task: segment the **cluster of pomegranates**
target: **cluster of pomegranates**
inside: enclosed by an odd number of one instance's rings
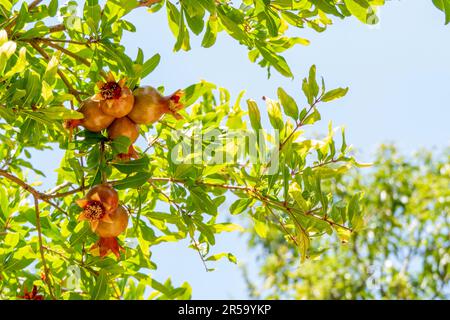
[[[163,96],[154,88],[149,86],[137,88],[133,91],[126,86],[124,78],[117,83],[110,72],[105,82],[97,82],[98,93],[83,101],[78,111],[83,114],[84,118],[64,121],[65,127],[72,130],[80,125],[90,132],[101,132],[106,129],[109,139],[114,140],[122,136],[127,137],[130,141],[130,147],[127,154],[120,154],[119,158],[128,159],[137,157],[133,144],[139,137],[139,125],[148,125],[157,121],[165,114],[170,114],[177,119],[182,118],[178,112],[184,107],[180,101],[183,93],[180,89],[170,96]],[[117,191],[110,184],[102,183],[91,188],[84,198],[76,201],[83,210],[79,217],[79,221],[88,220],[92,230],[99,236],[99,240],[92,246],[91,251],[103,257],[111,252],[120,258],[120,251],[124,249],[118,244],[117,237],[126,230],[128,223],[128,211],[120,205]]]
[[[179,90],[169,96],[163,96],[154,88],[149,86],[137,88],[133,93],[125,84],[125,80],[115,81],[114,76],[110,73],[106,81],[98,83],[99,92],[93,96],[82,102],[81,106],[78,111],[84,115],[83,119],[71,120],[65,121],[65,126],[71,130],[80,125],[89,131],[94,132],[100,132],[107,128],[108,137],[113,140],[121,136],[129,138],[131,145],[128,154],[121,155],[122,158],[132,158],[137,156],[132,145],[137,139],[139,135],[139,129],[138,125],[148,125],[157,121],[161,118],[163,114],[171,114],[177,119],[181,118],[178,112],[184,106],[179,102],[183,92]]]
[[[76,203],[83,209],[77,221],[89,221],[92,231],[99,235],[99,240],[91,247],[91,251],[97,253],[100,257],[104,257],[111,252],[120,258],[120,251],[124,249],[118,243],[117,238],[121,233],[125,231],[128,225],[128,211],[121,205],[119,205],[119,199],[117,191],[111,185],[104,183],[95,186],[88,191],[84,199],[77,200]]]

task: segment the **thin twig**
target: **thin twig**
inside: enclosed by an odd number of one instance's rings
[[[71,185],[71,182],[64,182],[64,183],[55,187],[47,192],[49,194],[53,194]]]
[[[138,3],[137,7],[148,7],[154,4],[161,2],[163,0],[145,0],[143,1],[139,1],[139,5]]]
[[[49,32],[47,33],[55,33],[57,32],[64,31],[66,28],[64,24],[57,24],[59,25],[54,25],[49,27]]]
[[[202,253],[201,252],[198,244],[192,235],[188,232],[189,235],[194,247],[198,253],[205,269],[208,273],[209,269],[207,266],[206,261]],[[190,217],[185,211],[165,193],[161,190],[159,188],[155,187],[155,189],[159,191],[167,200],[170,204],[174,206],[180,213]]]
[[[29,192],[32,196],[41,200],[47,203],[60,211],[66,215],[69,215],[64,210],[57,205],[50,201],[46,194],[42,193],[35,189],[30,185],[25,182],[19,178],[13,175],[2,169],[0,169],[0,176],[2,176],[13,182],[18,185],[23,189]]]
[[[34,200],[36,219],[36,226],[38,235],[39,249],[44,270],[45,277],[45,281],[47,284],[50,296],[55,300],[56,299],[54,295],[50,277],[50,275],[46,260],[43,246],[42,235],[41,225],[40,220],[39,199],[37,196],[34,196]]]
[[[39,5],[43,0],[34,0],[33,2],[28,5],[28,10],[30,11]]]
[[[35,39],[44,42],[51,42],[62,43],[66,43],[78,45],[89,46],[90,43],[93,43],[90,41],[82,42],[69,39],[63,39],[45,38],[33,38]]]
[[[75,97],[78,101],[79,102],[83,101],[80,97],[80,92],[78,91],[74,88],[73,87],[70,82],[65,75],[60,69],[57,69],[57,72],[61,79],[63,81],[67,88],[69,93],[75,96]],[[37,51],[41,54],[41,56],[45,58],[47,61],[51,61],[49,56],[45,51],[45,50],[40,47],[35,41],[29,41],[30,45]]]
[[[298,245],[298,244],[295,237],[287,230],[287,228],[284,223],[279,216],[275,214],[270,206],[266,206],[266,207],[271,214],[277,219],[280,224],[282,228],[291,239],[294,243],[297,247]]]
[[[43,43],[48,46],[53,48],[71,57],[77,61],[89,67],[91,66],[91,63],[86,59],[76,54],[57,44],[50,41],[45,38],[35,38],[35,40],[36,40]]]

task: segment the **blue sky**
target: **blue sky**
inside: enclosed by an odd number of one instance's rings
[[[142,48],[147,58],[158,52],[162,55],[161,65],[142,83],[155,86],[164,85],[167,91],[185,87],[202,79],[215,83],[230,90],[235,97],[242,88],[246,90],[246,98],[254,98],[262,106],[261,96],[275,97],[277,87],[282,86],[293,96],[301,98],[301,80],[307,73],[310,65],[316,64],[320,75],[324,76],[328,88],[350,86],[350,91],[344,99],[324,105],[321,109],[323,122],[313,130],[324,133],[329,120],[336,126],[345,125],[348,143],[352,144],[358,152],[358,158],[364,161],[370,161],[376,146],[383,142],[395,141],[405,153],[410,153],[422,147],[433,148],[442,148],[449,145],[450,131],[449,127],[450,75],[450,26],[444,26],[444,15],[432,5],[431,1],[415,0],[389,1],[380,13],[380,25],[374,29],[364,25],[353,18],[336,22],[326,32],[319,34],[309,30],[296,30],[296,35],[310,39],[312,44],[308,47],[298,46],[292,49],[285,55],[296,78],[288,80],[274,72],[269,80],[266,76],[266,71],[248,60],[246,48],[239,45],[225,34],[221,34],[214,48],[206,49],[200,47],[201,38],[192,39],[192,51],[173,53],[174,39],[167,26],[165,10],[150,15],[143,9],[137,11],[127,18],[136,25],[138,33],[126,34],[124,42],[129,54],[135,56],[138,47]],[[196,252],[187,248],[187,241],[175,244],[161,245],[154,248],[152,260],[158,264],[158,270],[152,273],[153,277],[161,281],[170,276],[176,285],[188,280],[193,288],[193,298],[246,298],[247,294],[240,267],[227,262],[220,262],[210,266],[216,268],[215,272],[206,273]],[[233,252],[241,264],[248,264],[252,278],[256,278],[257,270],[255,263],[257,253],[248,253],[244,239],[235,233],[218,236],[214,252]],[[56,152],[35,153],[34,163],[45,172],[51,171],[58,166],[61,154]],[[57,174],[49,174],[45,182],[50,185]]]

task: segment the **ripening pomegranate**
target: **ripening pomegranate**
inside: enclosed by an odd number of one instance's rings
[[[128,213],[126,209],[122,206],[118,206],[116,210],[109,215],[111,223],[105,222],[99,222],[98,226],[94,232],[102,238],[110,238],[119,236],[123,231],[125,231],[128,225]]]
[[[82,102],[80,109],[77,111],[84,115],[84,119],[80,119],[66,120],[64,123],[65,128],[72,130],[76,127],[80,125],[92,132],[99,132],[105,129],[113,122],[115,118],[102,112],[101,106],[104,102],[95,101],[90,98]]]
[[[124,136],[129,138],[132,145],[135,142],[139,136],[139,127],[132,121],[127,117],[125,117],[114,120],[107,130],[108,132],[108,136],[112,141],[120,136]]]
[[[118,196],[117,191],[112,188],[109,184],[102,184],[94,186],[87,194],[85,198],[77,200],[76,202],[83,210],[77,221],[89,220],[91,228],[95,232],[101,222],[108,223],[113,223],[111,216],[118,207]]]
[[[181,119],[183,117],[177,112],[185,107],[180,103],[180,99],[184,93],[180,90],[179,90],[169,96],[163,96],[154,88],[150,86],[146,86],[134,90],[134,94],[135,98],[134,107],[128,115],[129,118],[138,124],[145,124],[147,125],[155,122],[159,120],[163,114],[170,114],[177,119]]]
[[[98,82],[97,85],[100,91],[94,96],[94,100],[106,102],[101,105],[101,110],[106,114],[112,116],[116,118],[120,118],[124,117],[132,110],[134,102],[134,97],[132,92],[129,88],[125,86],[125,79],[123,79],[118,82],[116,82],[112,73],[109,73],[106,82]]]

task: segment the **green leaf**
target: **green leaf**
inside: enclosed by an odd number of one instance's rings
[[[252,99],[248,99],[247,101],[248,109],[249,116],[252,128],[256,131],[258,131],[262,129],[261,122],[261,117],[259,109],[256,102]]]
[[[20,233],[16,232],[8,232],[6,235],[6,236],[3,241],[3,244],[7,247],[13,248],[16,247],[20,240]]]
[[[233,254],[229,253],[221,253],[213,255],[212,255],[207,258],[206,261],[217,261],[223,258],[226,258],[231,262],[235,264],[237,264],[237,260],[236,258]]]
[[[51,0],[48,6],[48,13],[50,17],[54,17],[56,15],[58,8],[58,0]]]
[[[349,89],[350,88],[338,88],[329,91],[324,94],[321,99],[322,102],[327,102],[344,97],[347,93]]]
[[[70,242],[70,246],[74,247],[74,246],[79,244],[86,240],[86,239],[92,232],[89,226],[88,225],[83,223],[84,224],[79,224],[75,229],[75,230],[70,237],[69,242]]]
[[[159,65],[161,57],[159,54],[156,54],[153,56],[144,63],[143,66],[141,74],[141,78],[145,78],[148,75]]]
[[[205,193],[202,189],[198,188],[191,188],[190,191],[190,196],[193,202],[196,206],[197,208],[206,213],[211,215],[215,215],[217,213],[217,209],[216,207],[207,193]]]
[[[112,141],[111,146],[115,155],[118,154],[124,154],[128,153],[129,148],[131,144],[131,142],[129,138],[124,136],[119,136]]]
[[[318,121],[321,120],[321,116],[317,109],[318,108],[314,108],[312,113],[311,113],[303,120],[303,124],[305,125],[309,124],[313,124]]]
[[[152,174],[147,172],[140,172],[135,174],[124,179],[120,180],[115,183],[114,182],[114,187],[119,190],[132,189],[136,189],[140,187],[146,183],[152,176]]]
[[[450,23],[450,0],[433,0],[434,5],[445,13],[445,23],[446,25]]]
[[[111,163],[115,168],[121,172],[126,174],[130,174],[136,172],[140,172],[148,170],[149,166],[149,158],[145,156],[137,160],[128,161],[124,162],[119,162]]]
[[[239,214],[245,211],[253,201],[251,198],[247,198],[243,199],[239,199],[233,203],[230,207],[230,213],[234,215]]]
[[[0,186],[0,222],[4,223],[8,217],[10,212],[9,206],[9,202],[6,190],[3,186]]]
[[[282,56],[278,55],[274,52],[270,51],[267,47],[261,44],[256,44],[256,46],[261,54],[264,58],[266,60],[279,72],[284,76],[291,78],[293,77],[292,71],[286,61]]]
[[[13,55],[15,51],[17,46],[15,42],[13,41],[8,41],[1,45],[0,48],[0,55],[4,55],[5,58],[3,59],[8,59]]]
[[[96,278],[95,286],[91,292],[91,299],[94,300],[102,300],[107,299],[109,286],[108,284],[109,278],[106,271],[104,270],[100,270],[99,274]]]
[[[301,258],[301,262],[305,261],[307,257],[307,253],[310,246],[310,241],[309,237],[307,233],[302,227],[298,226],[297,229],[297,242]]]
[[[55,120],[77,119],[81,119],[85,116],[83,114],[74,110],[68,109],[62,106],[53,106],[55,107],[50,107],[43,109],[39,109],[39,112],[43,113],[44,115],[50,119]]]
[[[2,29],[1,31],[0,29],[0,46],[1,46],[8,41],[8,35],[6,31],[7,30]]]
[[[278,93],[278,97],[284,109],[285,114],[289,116],[295,120],[298,120],[299,112],[299,110],[297,104],[293,98],[289,95],[287,94],[283,88],[279,87],[277,93]]]
[[[254,223],[254,227],[255,231],[259,237],[265,239],[267,236],[269,229],[265,221],[261,221],[256,219],[253,219]]]
[[[271,99],[267,97],[265,97],[266,104],[270,122],[273,128],[276,129],[281,130],[284,126],[284,122],[282,117],[281,108],[280,104],[278,102]]]
[[[379,21],[375,14],[374,9],[367,0],[344,0],[344,2],[346,6],[350,13],[360,20],[361,22],[371,24],[375,24]]]
[[[231,223],[217,223],[219,224],[215,224],[211,227],[213,228],[215,233],[228,232],[240,231],[240,232],[244,231],[244,228],[241,226],[237,224]]]
[[[317,97],[317,96],[319,92],[319,87],[316,78],[316,66],[314,65],[312,65],[309,72],[308,83],[310,92],[313,97]]]
[[[218,26],[217,16],[214,16],[212,14],[208,20],[207,27],[201,45],[206,48],[208,48],[214,45],[216,41],[217,38]]]
[[[4,78],[8,79],[9,78],[14,75],[14,74],[23,72],[27,66],[26,53],[27,52],[25,47],[22,47],[19,51],[19,57],[15,64],[4,76]]]
[[[9,12],[12,8],[13,4],[11,1],[7,0],[0,0],[0,6],[2,6],[5,10]]]
[[[192,220],[197,227],[197,230],[206,238],[209,244],[214,245],[215,243],[215,237],[213,231],[213,230],[211,227],[196,219]]]

